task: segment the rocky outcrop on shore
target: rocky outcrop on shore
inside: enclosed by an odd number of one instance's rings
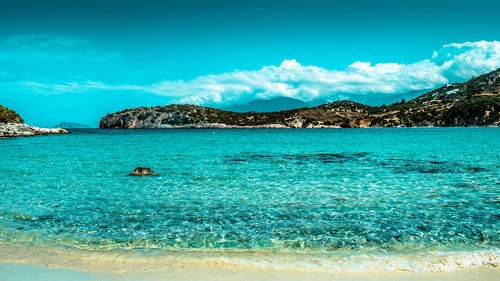
[[[0,138],[20,137],[29,136],[41,135],[60,134],[68,134],[69,132],[63,129],[59,128],[41,128],[24,124],[24,120],[13,110],[7,108],[0,105]]]
[[[182,105],[176,104],[164,106],[134,108],[107,115],[101,119],[100,129],[193,128],[351,128],[374,127],[426,127],[433,126],[437,127],[460,126],[500,126],[500,69],[491,72],[472,79],[464,83],[449,84],[413,99],[409,101],[403,101],[386,106],[374,107],[350,101],[338,101],[310,108],[303,108],[269,113],[255,112],[241,113],[194,105]]]
[[[0,123],[0,137],[21,137],[41,135],[62,134],[68,134],[69,132],[63,129],[59,128],[41,128],[20,123]]]

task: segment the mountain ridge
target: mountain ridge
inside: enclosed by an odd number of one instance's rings
[[[259,99],[253,100],[245,104],[241,104],[229,106],[219,109],[226,111],[240,112],[242,113],[255,111],[256,112],[271,112],[289,110],[298,108],[309,107],[308,103],[298,99],[287,97],[277,97],[270,99],[265,100],[263,99]]]

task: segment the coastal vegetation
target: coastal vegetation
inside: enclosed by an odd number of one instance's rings
[[[2,106],[1,104],[0,107],[0,123],[24,123],[24,121],[15,111]]]
[[[241,113],[194,105],[184,104],[177,104],[147,108],[145,107],[124,110],[104,117],[100,123],[100,128],[214,128],[241,127],[269,127],[302,128],[343,127],[347,128],[362,127],[399,127],[452,126],[500,126],[500,69],[491,72],[472,79],[464,83],[449,84],[408,101],[402,100],[387,106],[374,107],[350,101],[337,101],[310,108],[306,107],[297,109],[265,113],[261,112],[253,112]]]

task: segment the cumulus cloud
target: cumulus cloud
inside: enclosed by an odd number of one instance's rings
[[[472,76],[477,76],[500,67],[500,42],[496,41],[489,42],[487,41],[479,41],[477,42],[455,43],[443,46],[439,51],[434,52],[431,61],[437,65],[441,66],[443,76],[450,80],[461,80],[468,79]]]
[[[334,99],[339,97],[348,98],[350,94],[402,93],[414,90],[419,90],[433,88],[449,82],[462,81],[500,67],[500,41],[480,41],[445,45],[433,53],[432,57],[411,64],[387,63],[354,62],[345,69],[341,70],[331,70],[315,66],[303,65],[293,59],[285,60],[278,66],[265,66],[258,70],[238,70],[226,73],[202,76],[187,81],[163,81],[149,85],[108,85],[97,82],[74,83],[42,85],[31,82],[24,82],[25,86],[45,92],[86,91],[90,89],[109,90],[126,90],[146,92],[171,97],[175,102],[201,104],[227,104],[259,98],[265,99],[280,96],[292,97],[308,101],[316,99]]]

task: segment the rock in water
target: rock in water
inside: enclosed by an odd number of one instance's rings
[[[154,175],[158,175],[158,173],[154,172],[151,168],[145,167],[137,167],[133,172],[128,175],[133,176],[137,176]]]

